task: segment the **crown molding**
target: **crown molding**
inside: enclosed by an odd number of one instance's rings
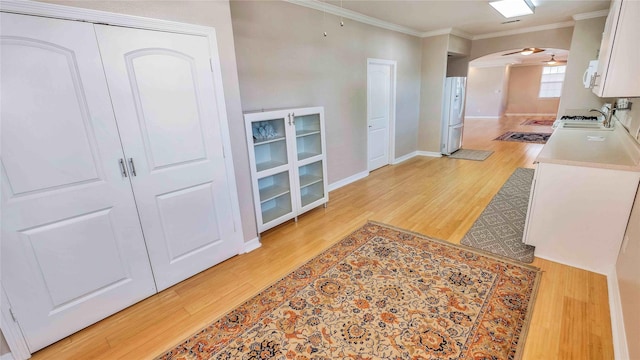
[[[599,10],[601,11],[596,11],[592,12],[577,14],[573,15],[572,17],[575,21],[588,19],[600,17],[605,17],[609,14],[609,10]]]
[[[575,25],[575,21],[569,21],[565,22],[551,24],[531,27],[498,32],[484,34],[478,35],[473,36],[473,40],[485,39],[519,34],[540,31],[571,27]]]
[[[410,35],[420,37],[422,33],[414,29],[384,21],[379,19],[361,14],[357,12],[346,9],[340,7],[316,0],[283,0],[292,4],[298,5],[332,14],[338,16],[374,26]]]
[[[454,28],[445,28],[443,29],[439,29],[421,33],[419,36],[422,38],[430,37],[449,34],[464,38],[469,40],[473,40],[473,35],[458,29]]]
[[[424,32],[419,31],[415,29],[399,25],[372,17],[350,10],[317,0],[282,0],[292,4],[306,7],[370,25],[422,38],[449,34],[461,37],[470,40],[475,40],[506,36],[539,31],[575,26],[575,21],[570,21],[531,27],[477,35],[473,35],[464,31],[454,28],[448,28],[440,29]],[[594,12],[574,15],[574,19],[580,20],[607,15],[608,10],[604,10]]]

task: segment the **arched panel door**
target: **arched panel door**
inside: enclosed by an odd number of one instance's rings
[[[155,293],[155,286],[127,172],[123,168],[124,158],[92,24],[30,16],[0,13],[1,65],[0,81],[2,132],[2,239],[1,243],[2,283],[30,350],[35,351]]]
[[[160,291],[170,286],[239,253],[243,241],[239,227],[235,225],[231,203],[231,194],[225,165],[221,129],[218,105],[224,94],[216,93],[210,61],[209,45],[206,37],[96,25],[96,32],[123,146],[132,175],[131,180],[157,286]]]

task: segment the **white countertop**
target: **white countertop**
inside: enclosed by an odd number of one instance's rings
[[[569,129],[557,128],[536,158],[536,162],[603,168],[632,171],[640,171],[640,146],[634,141],[621,124],[616,122],[614,130],[610,131],[605,130]]]

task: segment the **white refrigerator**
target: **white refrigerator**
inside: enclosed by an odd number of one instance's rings
[[[441,153],[445,155],[450,155],[461,147],[462,140],[465,96],[466,81],[466,77],[447,77],[445,83],[443,106],[441,144]]]

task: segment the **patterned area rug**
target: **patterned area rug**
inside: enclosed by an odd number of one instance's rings
[[[166,359],[351,359],[516,359],[521,356],[540,277],[539,269],[496,257],[467,248],[377,223],[370,222],[324,252],[160,357]]]
[[[530,119],[525,121],[520,125],[524,125],[543,126],[552,126],[555,121],[556,120],[542,120],[534,119]]]
[[[517,142],[538,143],[545,144],[551,135],[552,134],[546,133],[522,132],[506,132],[493,140],[512,141]]]
[[[460,149],[448,156],[449,158],[458,159],[472,160],[479,161],[483,161],[489,157],[495,151],[481,150],[464,149]]]
[[[531,263],[534,259],[534,253],[535,247],[522,243],[522,239],[531,187],[534,173],[534,169],[517,168],[491,201],[461,241],[462,244],[524,262]]]

